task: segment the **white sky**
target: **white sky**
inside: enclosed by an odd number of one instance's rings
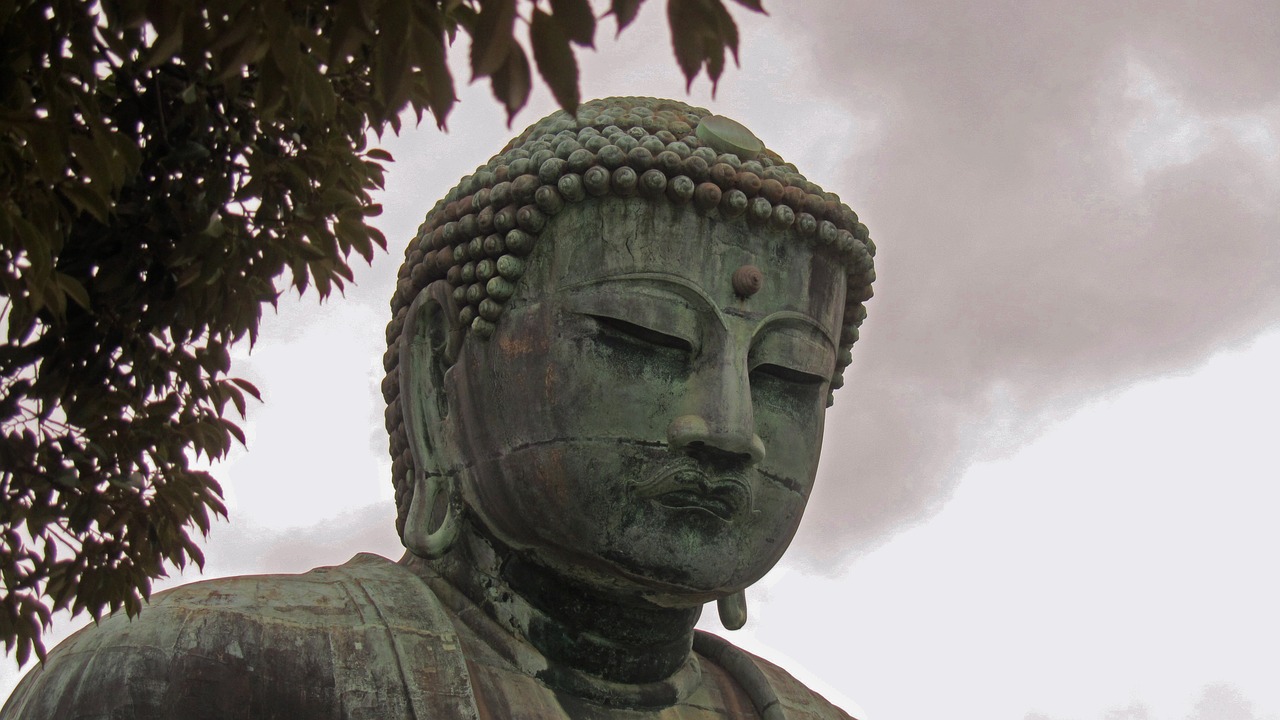
[[[818,490],[792,552],[748,596],[752,620],[733,640],[781,664],[864,720],[1012,719],[1033,720],[1280,720],[1280,525],[1274,519],[1280,506],[1280,214],[1280,11],[1275,3],[1227,2],[1175,13],[1163,4],[1053,4],[796,1],[763,20],[743,14],[742,69],[728,69],[715,102],[701,79],[690,101],[744,121],[769,145],[859,211],[880,247],[877,290],[849,378],[831,413]],[[379,391],[386,307],[403,245],[436,199],[513,135],[554,107],[542,90],[509,131],[485,87],[463,87],[446,136],[426,126],[385,143],[395,156],[380,223],[394,247],[358,274],[345,299],[288,301],[263,322],[262,340],[232,368],[264,389],[266,403],[250,411],[249,445],[214,470],[226,487],[233,520],[213,532],[206,575],[303,570],[368,550],[398,557]],[[584,98],[623,93],[685,97],[655,0],[616,44],[605,20],[598,54],[583,56]],[[2,692],[17,679],[7,666]]]

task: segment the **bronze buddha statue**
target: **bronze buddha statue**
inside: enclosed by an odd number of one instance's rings
[[[532,126],[437,203],[408,247],[392,306],[384,387],[400,533],[409,551],[398,564],[372,554],[300,575],[250,576],[193,583],[156,596],[139,618],[111,617],[67,640],[21,682],[0,718],[671,718],[849,718],[775,666],[694,627],[704,604],[715,600],[727,628],[745,622],[744,591],[776,564],[796,530],[814,480],[830,391],[839,386],[871,294],[873,244],[852,210],[808,181],[737,123],[680,102],[642,98],[612,98],[583,104],[575,117],[559,111]]]

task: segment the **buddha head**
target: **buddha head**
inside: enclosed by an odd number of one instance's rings
[[[400,531],[412,553],[430,557],[448,553],[459,527],[469,524],[503,548],[565,577],[607,591],[637,594],[668,606],[690,606],[733,595],[760,578],[779,559],[797,529],[816,474],[826,409],[841,381],[871,294],[875,246],[851,209],[810,182],[739,124],[683,103],[645,98],[613,98],[584,103],[575,116],[559,111],[529,128],[437,202],[407,249],[392,307],[384,388]]]

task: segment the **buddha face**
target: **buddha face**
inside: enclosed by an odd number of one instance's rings
[[[844,301],[844,271],[787,233],[706,218],[686,207],[609,197],[570,206],[548,223],[490,340],[467,339],[443,382],[464,462],[458,473],[464,500],[481,523],[502,542],[552,570],[601,588],[644,595],[666,605],[699,604],[753,584],[779,559],[797,528],[815,477]],[[763,281],[753,294],[744,295],[741,277],[735,290],[734,273],[749,266],[758,267]]]

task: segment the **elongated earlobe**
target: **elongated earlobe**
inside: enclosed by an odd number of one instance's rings
[[[737,630],[744,626],[747,619],[747,612],[745,591],[739,591],[716,601],[720,621],[727,630]]]
[[[427,559],[439,558],[446,554],[457,540],[459,530],[458,511],[458,500],[454,483],[448,476],[430,474],[418,469],[416,473],[414,493],[405,521],[402,540],[406,548],[415,555]],[[437,528],[431,529],[432,520],[439,502],[444,502],[445,506]]]

